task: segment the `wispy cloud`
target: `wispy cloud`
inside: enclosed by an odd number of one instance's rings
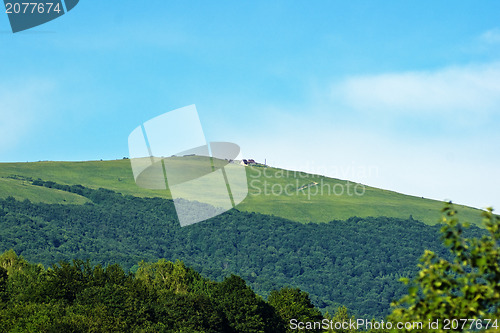
[[[414,115],[437,114],[466,114],[471,117],[482,114],[500,113],[500,63],[492,63],[490,64],[443,68],[432,71],[415,71],[351,77],[333,85],[331,92],[334,98],[356,111],[396,114],[410,114]]]
[[[262,136],[249,136],[240,131],[240,137],[235,133],[232,140],[241,144],[246,156],[288,169],[307,171],[364,183],[370,185],[409,194],[442,200],[447,199],[477,207],[493,205],[498,208],[500,204],[494,191],[500,184],[500,180],[497,176],[499,159],[496,153],[500,143],[500,136],[496,130],[500,124],[500,62],[487,64],[448,67],[433,70],[384,73],[376,75],[351,76],[330,85],[326,93],[320,88],[315,92],[314,97],[301,104],[280,112],[273,107],[261,107],[269,118],[270,129],[260,125]]]
[[[489,30],[480,35],[480,40],[482,41],[491,44],[500,44],[500,30],[499,28],[495,28],[490,30]]]

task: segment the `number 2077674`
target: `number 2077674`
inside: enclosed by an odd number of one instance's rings
[[[59,13],[62,11],[60,3],[45,2],[35,2],[11,3],[7,2],[5,5],[7,14],[48,14],[54,12]]]

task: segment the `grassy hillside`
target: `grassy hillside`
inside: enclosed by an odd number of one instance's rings
[[[410,277],[416,275],[418,259],[427,248],[444,258],[449,258],[449,251],[440,243],[438,231],[441,226],[429,226],[414,220],[382,217],[376,218],[354,218],[344,221],[337,220],[325,223],[301,223],[274,216],[230,210],[204,222],[181,228],[172,201],[158,198],[140,198],[120,195],[105,189],[93,190],[80,186],[57,185],[49,182],[35,182],[41,186],[54,186],[87,197],[93,203],[82,205],[67,205],[35,203],[10,199],[0,199],[0,252],[11,249],[31,261],[42,263],[47,267],[60,260],[90,259],[92,263],[106,266],[111,263],[120,263],[125,269],[135,271],[140,260],[156,261],[161,258],[174,261],[179,259],[209,278],[219,281],[230,274],[236,274],[245,279],[258,294],[266,296],[272,291],[287,286],[297,287],[309,293],[315,305],[332,313],[341,303],[364,318],[383,318],[390,312],[389,303],[400,298],[408,288],[398,281],[399,277]],[[478,227],[464,230],[465,237],[481,237],[484,233]]]
[[[30,182],[20,179],[11,178],[5,177],[7,178],[0,178],[0,197],[4,198],[8,196],[12,196],[18,200],[28,199],[34,202],[42,202],[50,204],[54,203],[71,204],[83,204],[90,201],[88,199],[73,193],[52,189],[34,186]]]
[[[249,195],[237,208],[243,211],[256,212],[278,216],[301,222],[324,222],[352,217],[384,216],[402,218],[412,217],[431,225],[437,223],[436,214],[443,206],[443,202],[398,193],[371,187],[363,187],[347,181],[279,169],[254,166],[246,168],[249,185]],[[166,190],[151,190],[140,188],[135,184],[129,160],[115,160],[111,161],[7,163],[0,163],[0,197],[4,198],[11,195],[18,199],[26,198],[36,202],[83,204],[87,199],[71,193],[31,185],[22,178],[28,177],[70,185],[80,184],[92,188],[106,188],[122,193],[142,197],[155,197],[170,198],[170,193]],[[462,206],[457,206],[463,219],[480,225],[478,209]]]

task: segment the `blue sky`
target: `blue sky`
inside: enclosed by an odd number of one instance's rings
[[[305,2],[275,1],[197,1],[99,2],[82,0],[75,9],[58,19],[25,32],[12,34],[6,14],[0,17],[0,161],[75,160],[115,159],[128,155],[127,138],[131,131],[145,121],[170,110],[196,103],[207,141],[230,141],[240,144],[244,156],[276,166],[319,173],[418,196],[452,200],[477,207],[500,206],[499,188],[500,100],[500,3],[493,1],[474,2],[324,1]]]

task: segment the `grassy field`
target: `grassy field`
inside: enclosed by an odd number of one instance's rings
[[[363,217],[372,216],[383,216],[407,218],[411,215],[415,219],[430,224],[438,223],[440,210],[443,206],[443,202],[406,195],[386,190],[360,185],[342,180],[273,168],[255,167],[246,167],[250,195],[236,208],[240,210],[270,214],[301,222],[325,222],[336,219],[346,219],[353,216]],[[4,198],[11,195],[18,199],[26,198],[36,202],[82,204],[88,200],[74,194],[52,189],[33,186],[21,178],[28,177],[70,185],[78,184],[93,188],[107,188],[121,193],[144,197],[157,197],[170,198],[170,192],[166,190],[151,190],[138,187],[134,181],[130,161],[125,159],[108,161],[63,162],[5,163],[0,163],[0,197]],[[461,218],[480,225],[480,211],[469,207],[457,206]]]
[[[52,204],[56,203],[69,204],[83,204],[90,201],[86,198],[73,193],[71,193],[54,189],[40,187],[31,185],[29,182],[22,180],[7,178],[0,178],[0,197],[4,198],[10,195],[19,200],[29,199],[34,202],[42,202]]]

